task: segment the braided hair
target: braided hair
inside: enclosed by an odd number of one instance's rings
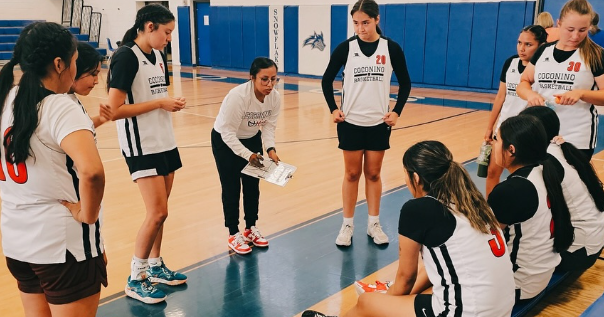
[[[123,44],[134,41],[137,37],[138,33],[144,31],[144,27],[146,22],[152,22],[154,30],[158,28],[159,24],[166,24],[171,22],[175,20],[175,18],[171,11],[164,6],[159,4],[151,4],[142,8],[137,12],[136,19],[134,24],[124,35],[121,42]]]
[[[11,60],[0,70],[0,116],[4,109],[6,98],[14,84],[14,66],[19,64],[23,73],[19,83],[19,87],[14,101],[13,114],[14,120],[12,128],[6,133],[3,144],[6,149],[6,160],[11,163],[23,163],[30,155],[30,139],[38,125],[39,120],[38,113],[40,102],[52,92],[44,88],[42,81],[48,75],[49,65],[52,65],[56,58],[60,58],[65,64],[68,70],[71,64],[71,60],[77,49],[77,42],[75,38],[65,27],[53,22],[36,22],[24,28],[17,40]]]

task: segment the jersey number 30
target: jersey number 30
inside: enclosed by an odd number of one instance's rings
[[[17,164],[16,169],[13,163],[6,161],[6,165],[7,171],[10,177],[15,183],[19,184],[23,184],[27,182],[28,177],[27,170],[26,166],[24,162]],[[0,167],[0,181],[6,181],[6,176],[3,169]],[[5,130],[4,136],[5,138],[12,127],[10,127]],[[11,141],[7,141],[7,143],[9,142]]]
[[[494,235],[494,238],[490,239],[488,242],[492,252],[495,257],[500,257],[504,255],[505,253],[505,242],[499,230],[491,229],[491,234]]]

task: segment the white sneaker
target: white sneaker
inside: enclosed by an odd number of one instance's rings
[[[382,229],[382,228],[379,222],[377,222],[373,224],[368,226],[367,233],[369,236],[373,238],[374,243],[379,245],[381,244],[385,244],[389,243],[389,239]]]
[[[335,241],[336,245],[343,246],[350,246],[352,241],[353,230],[353,226],[343,224]]]

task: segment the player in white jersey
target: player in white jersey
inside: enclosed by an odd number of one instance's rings
[[[281,105],[280,93],[274,88],[278,81],[277,72],[277,66],[274,61],[264,57],[257,57],[252,63],[250,70],[250,80],[232,89],[227,95],[222,103],[211,133],[212,150],[218,171],[222,190],[222,201],[225,220],[225,227],[229,229],[228,245],[233,251],[239,254],[246,254],[252,251],[248,243],[252,243],[258,247],[268,247],[268,242],[262,235],[256,226],[258,218],[259,196],[259,179],[240,173],[248,163],[257,166],[262,166],[263,143],[266,148],[267,155],[273,162],[280,162],[275,146],[275,131]],[[246,223],[243,235],[239,230],[239,209],[241,192],[243,192],[243,200],[244,218]]]
[[[523,28],[518,38],[517,45],[517,54],[507,59],[501,72],[499,89],[496,97],[494,101],[484,138],[485,142],[492,142],[493,131],[497,131],[502,122],[509,117],[516,115],[526,107],[526,101],[517,96],[516,90],[517,86],[520,82],[521,75],[535,52],[547,39],[547,34],[544,28],[538,25],[532,25]],[[486,180],[486,193],[487,197],[495,185],[499,183],[503,169],[490,160],[488,168],[488,172]]]
[[[564,169],[562,184],[563,193],[569,209],[574,232],[574,241],[567,251],[561,253],[562,260],[558,268],[562,270],[585,270],[594,264],[604,247],[604,207],[604,192],[602,184],[590,162],[584,159],[579,151],[571,144],[558,137],[560,122],[554,111],[545,107],[530,107],[520,113],[535,116],[543,125],[547,135],[547,139],[551,141],[547,151],[557,159]]]
[[[104,171],[94,140],[92,122],[77,103],[67,95],[76,74],[77,42],[68,30],[55,23],[37,22],[25,27],[17,41],[12,59],[3,67],[0,76],[1,129],[3,138],[0,154],[0,187],[2,194],[1,222],[3,251],[9,270],[16,279],[26,316],[95,316],[99,301],[101,285],[108,285],[103,243],[100,232],[99,211],[104,189]],[[13,69],[16,64],[20,65],[23,74],[17,87],[13,87]]]
[[[519,301],[533,298],[545,289],[560,259],[559,253],[566,251],[573,242],[573,229],[568,208],[561,188],[562,169],[558,161],[547,153],[548,140],[542,124],[534,116],[520,115],[505,119],[494,138],[492,157],[498,165],[507,169],[511,174],[506,180],[496,186],[488,197],[488,201],[505,233],[516,284],[516,299]]]
[[[379,222],[380,202],[382,187],[380,175],[385,150],[390,147],[389,140],[392,128],[396,123],[410,92],[411,85],[403,51],[397,43],[382,36],[379,27],[379,8],[375,0],[358,0],[353,7],[351,13],[356,35],[339,45],[334,51],[322,80],[323,92],[338,131],[339,148],[343,150],[345,174],[342,187],[343,209],[343,223],[335,243],[340,246],[350,246],[352,242],[353,220],[358,193],[358,185],[361,174],[365,176],[366,197],[369,216],[367,233],[377,245],[390,242]],[[341,109],[336,106],[333,89],[333,81],[342,67],[344,66],[342,102]],[[389,106],[391,77],[393,70],[399,82],[398,98],[392,111]]]
[[[136,238],[134,253],[131,264],[131,272],[125,289],[126,295],[146,303],[157,303],[165,300],[166,294],[151,284],[155,282],[171,285],[186,283],[187,276],[168,269],[160,255],[164,223],[168,215],[168,199],[171,191],[175,173],[182,165],[176,143],[172,126],[172,113],[183,109],[186,103],[184,98],[172,98],[168,96],[169,76],[165,57],[161,52],[171,40],[171,34],[175,27],[174,15],[162,5],[148,5],[138,10],[134,26],[125,33],[121,46],[112,56],[108,78],[109,102],[113,118],[117,125],[119,143],[133,180],[137,183],[147,210],[145,218]]]
[[[585,0],[571,0],[563,6],[558,23],[560,30],[560,37],[559,41],[542,46],[534,55],[522,76],[521,82],[517,90],[519,96],[527,101],[529,106],[542,106],[547,101],[552,104],[561,122],[560,133],[568,141],[580,149],[590,158],[593,154],[597,138],[598,114],[594,105],[604,105],[604,54],[603,49],[593,42],[587,35],[593,14],[592,6]]]
[[[405,181],[414,198],[405,203],[400,212],[399,225],[399,262],[395,281],[385,294],[375,293],[364,293],[360,295],[357,305],[344,316],[414,316],[423,317],[446,316],[486,316],[499,317],[510,316],[515,301],[513,273],[503,234],[492,211],[464,168],[453,160],[451,152],[439,141],[422,141],[410,147],[403,156]],[[432,286],[432,294],[421,293]]]
[[[104,57],[97,52],[91,45],[83,42],[78,42],[78,58],[76,62],[77,70],[74,82],[69,92],[74,100],[82,106],[83,111],[87,113],[84,107],[75,94],[87,96],[98,83],[98,77],[101,70],[101,65]],[[111,108],[105,104],[99,104],[99,115],[91,117],[95,129],[96,128],[110,120],[111,120]]]

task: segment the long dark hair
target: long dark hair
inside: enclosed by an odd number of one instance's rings
[[[379,6],[375,0],[358,0],[353,6],[349,15],[353,16],[358,11],[362,12],[366,14],[371,18],[376,19],[379,17]],[[378,34],[382,35],[381,28],[376,24],[376,30]]]
[[[79,42],[77,47],[78,51],[78,58],[76,62],[77,70],[75,80],[79,79],[82,75],[93,72],[98,68],[99,63],[103,61],[103,57],[97,50],[87,43]]]
[[[573,145],[571,143],[565,142],[560,145],[566,160],[577,172],[584,184],[585,184],[599,211],[604,211],[604,192],[603,185],[596,173],[593,167],[586,156]],[[559,119],[554,110],[546,107],[530,107],[519,113],[534,116],[543,124],[548,140],[551,140],[559,134],[560,124]]]
[[[39,123],[38,113],[40,101],[52,93],[45,89],[41,80],[48,75],[49,66],[53,64],[55,58],[60,58],[65,64],[66,68],[59,76],[65,73],[69,76],[69,69],[72,57],[76,50],[77,44],[75,37],[64,27],[52,22],[37,22],[25,27],[17,40],[11,60],[0,70],[0,113],[2,113],[8,93],[13,86],[14,80],[14,65],[19,64],[23,73],[19,83],[19,88],[14,101],[13,115],[14,119],[13,126],[4,138],[3,144],[6,149],[6,160],[12,163],[23,163],[30,155],[30,140]]]
[[[134,24],[124,35],[121,42],[123,44],[134,41],[137,36],[139,31],[144,31],[144,25],[148,22],[153,22],[154,30],[158,28],[159,24],[166,24],[171,22],[175,20],[175,18],[171,11],[164,6],[159,4],[150,4],[138,10]]]
[[[448,207],[454,205],[457,211],[467,218],[473,228],[483,233],[488,233],[498,228],[499,224],[495,216],[483,196],[474,184],[466,170],[458,163],[454,161],[451,152],[440,141],[422,141],[410,147],[403,156],[403,165],[410,179],[413,180],[413,173],[417,173],[423,190],[441,202]],[[407,184],[414,188],[417,184]]]
[[[548,139],[544,127],[538,119],[532,116],[526,115],[520,115],[506,119],[500,127],[499,133],[497,137],[501,138],[503,149],[508,149],[512,144],[516,150],[513,154],[513,164],[522,166],[538,164],[543,165],[543,178],[551,208],[552,217],[554,225],[554,250],[557,252],[562,252],[567,250],[574,240],[574,229],[571,223],[569,210],[563,195],[561,184],[562,180],[559,162],[552,156],[547,153]]]

